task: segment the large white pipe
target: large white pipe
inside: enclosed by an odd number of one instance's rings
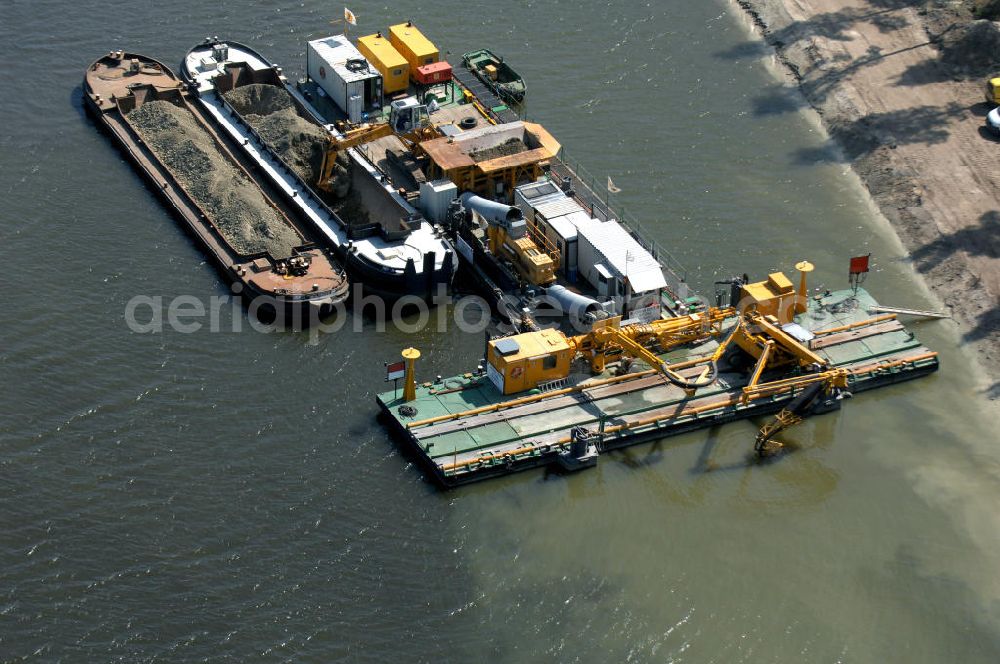
[[[546,288],[545,295],[551,304],[565,313],[581,318],[586,314],[602,309],[600,303],[586,296],[576,293],[561,285],[557,284]]]
[[[471,192],[466,192],[460,197],[464,207],[478,213],[489,221],[495,223],[501,223],[514,221],[523,218],[522,212],[519,208],[501,203],[488,200]]]

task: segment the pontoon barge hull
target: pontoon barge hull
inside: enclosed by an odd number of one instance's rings
[[[690,395],[668,383],[654,371],[647,370],[615,377],[601,375],[590,388],[585,381],[571,389],[554,390],[551,395],[537,390],[503,397],[484,372],[473,372],[417,385],[415,400],[405,403],[399,390],[376,395],[383,422],[440,485],[448,487],[555,463],[566,458],[573,428],[584,427],[593,433],[597,456],[611,450],[737,420],[774,414],[793,400],[797,393],[789,391],[743,404],[740,397],[747,376],[736,373],[721,373],[717,382]],[[818,336],[813,348],[834,366],[849,371],[849,392],[854,394],[924,376],[939,369],[937,354],[922,345],[894,316],[883,316],[870,323],[857,323],[876,302],[862,289],[850,310],[843,305],[854,297],[851,291],[836,291],[815,303],[815,311],[798,319],[806,328],[831,330]],[[670,356],[673,362],[711,353],[717,344],[712,342]],[[840,409],[842,401],[830,399],[817,406],[816,414]],[[787,435],[793,439],[804,434],[797,429]],[[863,400],[845,408],[864,407]],[[752,452],[752,440],[747,441],[748,457]],[[686,373],[696,374],[702,369],[694,367]]]
[[[88,69],[84,79],[84,103],[87,110],[101,128],[105,130],[184,223],[185,228],[201,245],[214,261],[220,273],[262,318],[308,323],[329,314],[347,298],[349,285],[343,270],[320,249],[307,243],[298,248],[300,254],[308,257],[310,262],[307,272],[303,276],[278,275],[272,269],[272,262],[266,254],[244,255],[234,250],[217,229],[212,218],[199,206],[174,175],[149,148],[128,121],[123,105],[132,110],[148,100],[166,100],[191,112],[205,131],[211,134],[221,152],[228,155],[239,169],[239,163],[211,130],[197,111],[188,101],[184,86],[163,63],[143,55],[121,51],[113,51],[94,62]]]

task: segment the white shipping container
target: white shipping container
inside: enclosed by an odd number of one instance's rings
[[[310,41],[307,45],[307,74],[334,102],[353,124],[365,121],[365,113],[379,113],[382,107],[382,76],[364,57],[345,36],[336,35],[322,39]]]
[[[577,239],[576,222],[589,220],[590,216],[575,199],[569,196],[551,181],[544,180],[523,185],[516,188],[514,198],[516,206],[521,209],[528,222],[536,226],[551,244],[560,251],[560,270],[572,283],[577,281]]]
[[[590,222],[591,217],[572,199],[566,198],[561,202],[556,201],[539,205],[534,211],[535,222],[548,241],[560,251],[560,270],[572,283],[576,283],[578,272],[578,224]]]
[[[595,248],[593,242],[589,241],[584,235],[578,233],[577,251],[578,261],[578,269],[580,276],[594,287],[602,297],[614,294],[609,292],[610,287],[607,283],[608,273],[602,262],[603,257]],[[601,265],[603,269],[599,270],[597,265]]]
[[[660,263],[634,239],[629,232],[616,221],[593,220],[577,223],[578,243],[578,261],[580,274],[597,289],[602,296],[621,298],[627,311],[636,306],[646,306],[657,300],[660,290],[667,286]]]

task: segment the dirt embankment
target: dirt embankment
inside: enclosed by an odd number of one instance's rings
[[[240,253],[253,254],[265,251],[278,260],[292,255],[294,247],[303,244],[303,240],[267,201],[257,186],[220,151],[210,135],[200,125],[189,111],[166,101],[150,101],[128,114],[128,118],[150,148],[176,176],[183,186],[212,219],[231,246]]]
[[[1000,30],[990,21],[973,19],[973,6],[942,0],[736,0],[748,12],[798,83],[808,103],[819,112],[836,146],[813,155],[815,159],[845,158],[851,163],[898,234],[916,268],[951,311],[962,328],[963,342],[972,346],[992,380],[986,394],[1000,398],[1000,145],[982,126],[989,107],[984,101],[985,76],[1000,71]]]

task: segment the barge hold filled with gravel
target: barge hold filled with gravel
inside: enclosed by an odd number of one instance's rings
[[[459,259],[443,227],[424,217],[411,196],[390,178],[383,155],[365,152],[366,145],[338,148],[351,140],[320,116],[313,106],[287,81],[281,71],[251,47],[236,42],[211,39],[190,49],[182,64],[180,74],[197,94],[197,104],[218,129],[239,145],[246,158],[255,162],[260,173],[282,194],[286,204],[299,210],[342,262],[354,281],[362,283],[366,291],[391,299],[411,294],[429,301],[439,292],[450,288]]]
[[[270,84],[255,83],[233,88],[223,96],[230,105],[271,149],[288,165],[304,183],[314,183],[319,180],[329,133],[320,126],[304,117],[297,108],[291,95],[282,87]],[[331,186],[326,189],[316,189],[317,194],[355,234],[365,231],[372,223],[371,215],[360,195],[360,187],[352,186],[352,180],[360,175],[359,167],[353,166],[346,152],[339,155]]]
[[[101,125],[105,127],[176,212],[207,251],[230,282],[240,283],[256,314],[290,316],[293,322],[307,322],[327,313],[347,297],[348,283],[342,267],[329,255],[310,240],[308,232],[297,226],[296,220],[285,214],[255,181],[195,107],[189,104],[183,83],[162,63],[147,57],[118,50],[109,53],[90,66],[85,77],[86,105]]]

